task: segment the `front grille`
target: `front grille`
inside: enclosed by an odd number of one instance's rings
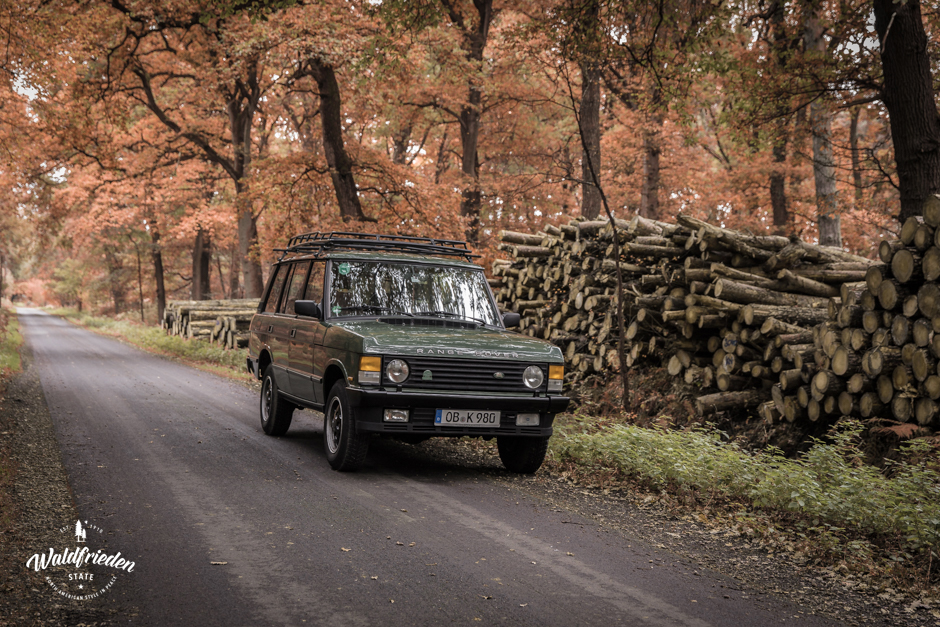
[[[523,372],[532,363],[486,359],[469,359],[414,356],[400,356],[388,355],[384,357],[383,372],[383,385],[398,387],[387,378],[384,366],[393,359],[400,359],[407,362],[410,370],[409,377],[402,383],[402,387],[435,390],[526,393],[545,392],[547,388],[547,365],[537,364],[542,370],[545,380],[538,389],[530,389],[523,383]],[[502,373],[502,378],[497,378],[496,373]]]

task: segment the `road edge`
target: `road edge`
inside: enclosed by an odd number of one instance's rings
[[[6,448],[13,463],[13,480],[6,485],[12,489],[10,524],[1,530],[4,549],[0,554],[0,627],[8,625],[56,625],[95,624],[101,627],[111,625],[119,612],[107,595],[99,600],[82,602],[61,599],[50,589],[40,575],[27,569],[26,562],[30,555],[57,544],[61,535],[58,531],[63,525],[73,525],[79,514],[64,465],[56,432],[46,401],[29,340],[24,333],[24,341],[20,347],[21,371],[7,381],[5,397],[0,401],[0,433],[4,434],[1,446]]]

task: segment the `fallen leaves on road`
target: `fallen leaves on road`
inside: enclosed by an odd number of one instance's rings
[[[348,552],[352,550],[347,548],[341,547],[341,551],[346,552]]]

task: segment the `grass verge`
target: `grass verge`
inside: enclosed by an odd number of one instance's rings
[[[22,337],[19,331],[18,321],[15,313],[4,309],[0,309],[0,379],[20,371],[20,361],[19,348],[22,343]]]
[[[907,587],[929,588],[939,583],[937,558],[940,551],[940,472],[936,443],[920,440],[907,444],[902,461],[892,463],[883,471],[863,463],[864,454],[858,446],[864,426],[854,421],[841,422],[826,441],[816,441],[810,450],[793,460],[772,449],[755,453],[743,450],[717,430],[699,429],[684,431],[638,427],[630,424],[598,423],[597,419],[573,414],[556,421],[556,433],[551,442],[551,464],[562,473],[589,484],[633,482],[643,488],[673,497],[674,503],[691,508],[716,505],[734,513],[752,535],[770,535],[781,528],[788,528],[805,541],[799,550],[852,565],[854,569],[894,577]]]
[[[0,308],[0,403],[5,402],[4,396],[7,380],[22,369],[19,349],[23,341],[19,329],[18,321],[15,312]],[[0,532],[6,533],[12,526],[13,509],[12,505],[13,493],[13,479],[15,468],[10,448],[14,426],[0,418]]]
[[[69,308],[49,310],[51,314],[59,316],[92,331],[120,339],[147,351],[178,359],[205,370],[231,378],[246,380],[248,375],[245,369],[246,350],[228,350],[202,340],[192,340],[177,336],[169,335],[160,327],[146,325],[137,321],[95,316]]]

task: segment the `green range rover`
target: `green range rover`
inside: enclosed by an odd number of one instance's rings
[[[508,471],[534,473],[543,462],[556,413],[566,410],[569,399],[562,394],[564,367],[559,347],[506,330],[519,324],[519,313],[499,313],[483,272],[464,242],[417,237],[315,232],[294,236],[274,267],[250,329],[248,370],[262,382],[260,413],[263,432],[273,436],[286,434],[296,408],[308,408],[324,412],[324,446],[328,462],[336,470],[352,470],[364,463],[370,438],[378,434],[416,443],[432,437],[471,436],[496,439],[499,456]]]

